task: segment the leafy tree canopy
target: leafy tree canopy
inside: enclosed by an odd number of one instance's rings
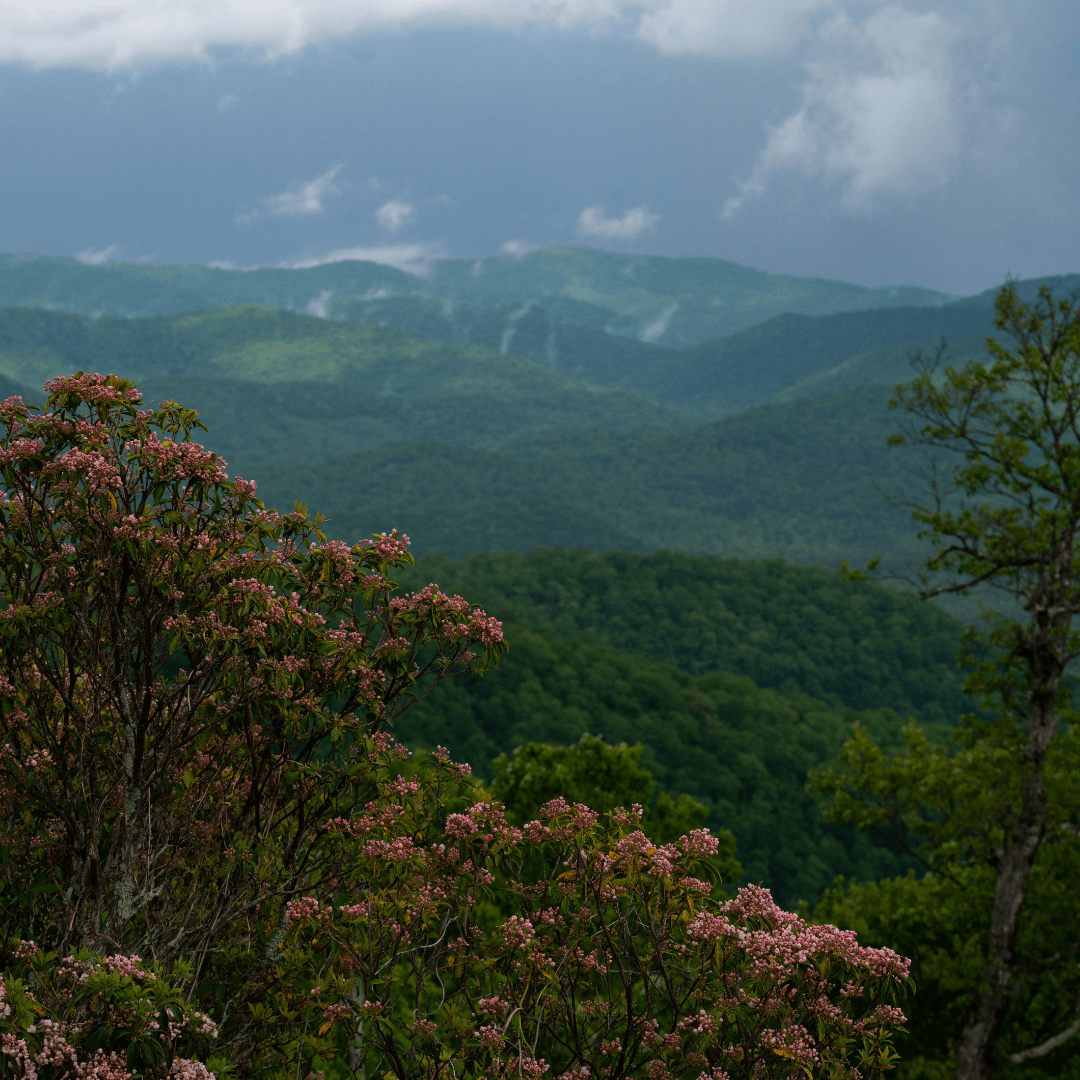
[[[738,559],[696,556],[670,550],[646,555],[631,552],[534,549],[526,556],[516,552],[477,552],[457,561],[442,555],[422,556],[404,575],[416,587],[434,579],[493,610],[512,614],[533,627],[549,627],[565,638],[580,635],[612,648],[671,664],[695,676],[719,670],[748,677],[761,688],[812,696],[834,707],[861,709],[888,707],[931,724],[951,723],[974,704],[963,692],[955,654],[963,624],[934,605],[921,603],[915,595],[871,582],[844,582],[839,574],[821,567],[789,565],[778,559]]]

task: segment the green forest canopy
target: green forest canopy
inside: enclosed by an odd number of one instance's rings
[[[582,636],[619,651],[670,664],[695,677],[717,671],[746,676],[762,688],[814,697],[835,708],[869,709],[887,707],[930,724],[950,723],[973,704],[963,693],[955,658],[962,622],[907,592],[872,582],[844,582],[838,573],[820,567],[788,565],[782,561],[696,556],[669,550],[647,555],[621,551],[534,549],[527,557],[515,552],[476,552],[458,561],[438,554],[423,557],[400,578],[407,589],[433,582],[480,604],[491,612],[508,613],[530,626],[550,628],[563,638]]]

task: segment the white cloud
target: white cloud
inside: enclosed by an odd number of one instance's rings
[[[389,232],[396,233],[411,217],[413,213],[413,206],[401,200],[390,200],[378,209],[375,216],[379,224]]]
[[[78,253],[75,257],[81,264],[94,266],[102,265],[110,261],[112,257],[118,250],[117,245],[111,245],[99,251],[89,250]]]
[[[739,194],[726,202],[723,216],[732,217],[748,199],[762,194],[774,173],[793,171],[840,188],[843,205],[852,210],[866,209],[878,196],[915,194],[942,186],[958,169],[975,107],[970,98],[967,75],[954,52],[960,32],[937,12],[914,12],[894,2],[876,9],[860,24],[838,13],[823,26],[819,36],[821,54],[807,65],[809,77],[800,108],[771,130],[764,151]]]
[[[302,3],[267,4],[261,0],[160,0],[139,3],[128,0],[11,0],[0,9],[0,63],[19,63],[36,68],[75,67],[104,71],[140,69],[166,63],[210,62],[218,50],[242,49],[264,59],[296,54],[306,48],[355,35],[452,26],[516,30],[525,29],[605,31],[630,27],[641,40],[665,53],[734,58],[773,55],[790,47],[813,12],[831,6],[836,0],[624,0],[306,0]]]
[[[668,0],[644,5],[637,28],[637,37],[667,55],[693,55],[727,59],[762,58],[788,52],[806,31],[810,17],[817,12],[834,7],[836,0],[690,0]]]
[[[272,213],[280,215],[306,215],[320,213],[323,209],[323,199],[328,195],[340,195],[340,190],[333,182],[341,167],[336,165],[320,176],[308,182],[295,191],[288,191],[267,200]]]
[[[654,231],[660,216],[649,211],[647,206],[641,205],[626,212],[622,218],[614,218],[605,216],[605,207],[601,205],[593,205],[583,210],[578,220],[578,232],[583,236],[612,240],[633,240],[648,232]]]
[[[365,261],[393,267],[419,277],[429,277],[435,261],[447,257],[444,249],[438,244],[424,243],[387,245],[379,247],[355,247],[336,250],[324,256],[313,257],[280,264],[281,268],[304,269],[327,264],[346,261]]]
[[[502,245],[501,250],[502,254],[519,258],[530,253],[535,248],[520,239],[511,239]]]

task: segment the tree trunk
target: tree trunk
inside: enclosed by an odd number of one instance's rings
[[[364,1061],[364,1021],[362,1017],[356,1021],[356,1026],[348,1047],[348,1065],[350,1070],[358,1080],[365,1080]],[[350,993],[350,1000],[362,1008],[365,1002],[365,985],[362,977],[358,976]]]
[[[957,1080],[991,1080],[994,1073],[993,1051],[1008,1009],[1016,945],[1026,885],[1042,840],[1043,828],[1041,818],[1004,851],[998,864],[991,921],[987,969],[983,987],[976,995],[965,1022],[958,1048]],[[1032,787],[1043,788],[1041,772],[1029,777],[1025,803]]]
[[[1059,722],[1054,705],[1064,665],[1047,647],[1044,634],[1037,631],[1026,649],[1033,678],[1028,689],[1027,736],[1022,767],[1026,770],[1019,810],[1011,829],[1006,825],[1005,842],[995,861],[996,878],[984,983],[971,1004],[959,1042],[957,1080],[991,1080],[995,1069],[994,1050],[1009,1006],[1016,947],[1026,886],[1046,831],[1047,798],[1044,768],[1045,758]],[[1057,623],[1072,616],[1058,616]],[[1040,621],[1033,616],[1033,627]]]

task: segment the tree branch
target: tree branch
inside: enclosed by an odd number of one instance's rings
[[[1063,1044],[1080,1030],[1080,1016],[1075,1021],[1062,1031],[1038,1046],[1033,1047],[1009,1056],[1006,1060],[1008,1064],[1019,1065],[1030,1059],[1044,1056]]]

